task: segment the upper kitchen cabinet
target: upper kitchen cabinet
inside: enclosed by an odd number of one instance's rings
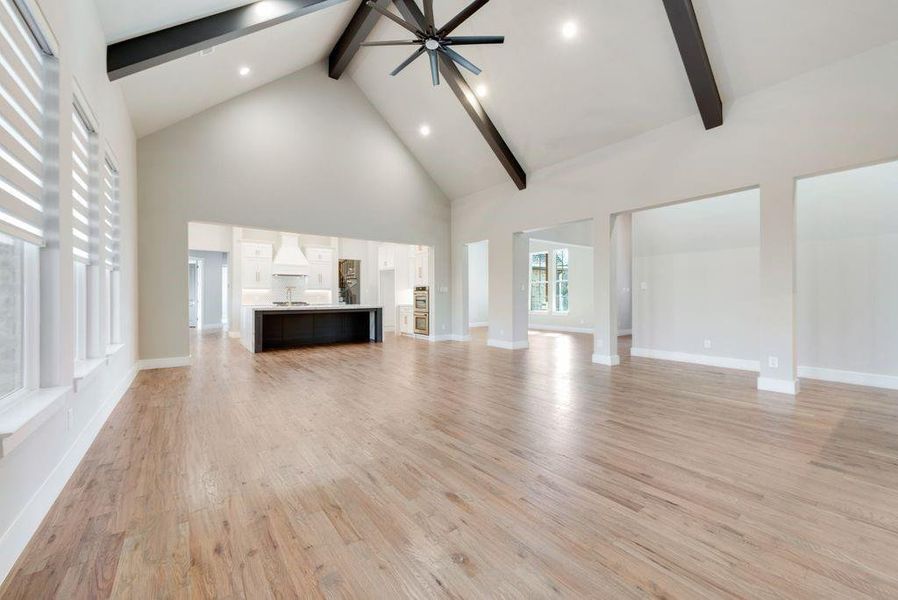
[[[396,267],[396,247],[392,244],[383,244],[378,247],[378,269],[382,271],[385,270],[394,270]]]
[[[310,274],[307,289],[312,290],[332,290],[334,285],[334,279],[335,265],[334,258],[335,254],[333,248],[328,248],[306,247],[305,252],[310,264]]]
[[[253,290],[264,290],[271,289],[273,248],[271,244],[252,242],[243,242],[242,247],[242,288]]]
[[[416,246],[414,276],[415,286],[426,286],[430,285],[430,255],[429,248],[425,246]]]

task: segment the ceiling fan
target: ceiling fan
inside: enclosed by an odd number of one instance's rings
[[[419,46],[407,59],[391,72],[391,76],[395,76],[426,52],[429,55],[433,86],[440,85],[439,62],[441,54],[477,76],[483,71],[454,50],[453,46],[488,44],[504,44],[504,36],[450,36],[451,32],[467,20],[490,0],[475,0],[441,28],[437,28],[434,22],[433,0],[423,0],[425,25],[423,30],[378,5],[372,0],[368,0],[367,5],[412,33],[417,38],[413,40],[402,40],[367,42],[361,45],[366,46]]]

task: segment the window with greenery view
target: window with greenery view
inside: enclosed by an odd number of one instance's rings
[[[568,312],[569,308],[569,252],[567,248],[554,250],[554,312]]]
[[[530,310],[536,312],[548,310],[549,294],[548,259],[548,252],[531,253],[530,270]]]

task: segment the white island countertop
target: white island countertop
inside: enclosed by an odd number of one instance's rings
[[[262,305],[243,305],[243,310],[260,311],[306,311],[325,310],[329,311],[338,310],[370,310],[381,309],[382,305],[361,305],[339,304],[315,305],[296,305],[290,306],[267,304]]]
[[[255,352],[255,341],[256,313],[263,312],[290,312],[295,313],[299,312],[370,311],[382,311],[382,305],[362,304],[358,305],[344,304],[310,305],[299,305],[287,306],[267,304],[259,305],[242,305],[241,310],[241,344],[251,352]],[[371,318],[372,339],[382,340],[382,330],[381,317],[378,316],[376,322],[378,328],[375,332],[375,318]]]

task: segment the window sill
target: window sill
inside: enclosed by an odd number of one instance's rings
[[[106,357],[102,358],[75,361],[73,384],[75,392],[81,392],[99,371],[102,366],[106,364]]]
[[[29,391],[16,399],[14,403],[0,413],[0,458],[5,457],[16,447],[58,411],[62,406],[62,401],[71,388],[67,387],[56,387]]]

